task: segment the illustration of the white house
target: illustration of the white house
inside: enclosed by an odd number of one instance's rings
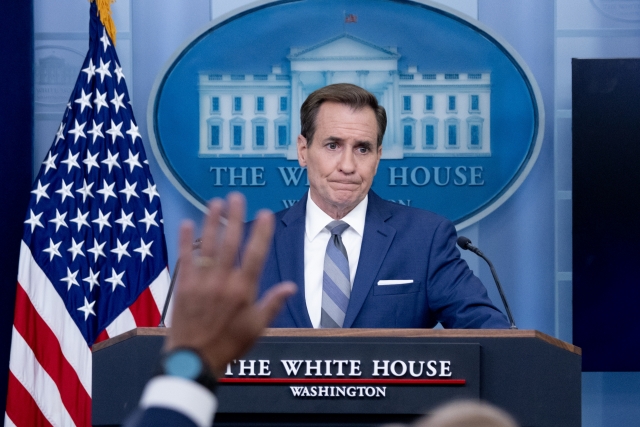
[[[310,93],[319,88],[332,83],[353,83],[373,92],[387,112],[388,124],[383,143],[383,158],[392,159],[414,156],[490,156],[490,72],[465,72],[421,73],[415,65],[402,72],[398,70],[399,53],[396,47],[381,47],[348,34],[343,34],[306,48],[291,47],[287,58],[290,63],[290,74],[284,74],[282,66],[273,66],[268,74],[220,74],[203,71],[199,73],[200,132],[199,157],[283,157],[296,160],[296,138],[300,131],[299,110],[302,103]]]

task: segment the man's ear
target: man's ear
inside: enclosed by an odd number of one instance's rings
[[[381,145],[377,147],[377,158],[374,175],[378,173],[377,172],[378,168],[382,153],[382,144],[379,144]]]
[[[307,165],[307,161],[306,157],[307,153],[307,141],[305,137],[301,135],[298,135],[297,142],[297,148],[298,160],[301,167],[306,167]]]

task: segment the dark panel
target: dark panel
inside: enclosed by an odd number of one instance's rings
[[[640,59],[586,60],[573,59],[573,335],[574,343],[583,349],[583,371],[640,371],[640,271],[637,266],[640,259],[640,204]]]
[[[33,84],[32,77],[33,55],[33,12],[31,0],[3,2],[0,18],[0,44],[2,52],[2,65],[0,69],[0,153],[0,200],[2,204],[0,211],[0,240],[2,248],[0,255],[0,413],[4,419],[8,375],[8,364],[20,243],[22,235],[22,227],[30,194],[32,162],[33,126]]]
[[[344,352],[351,355],[345,359],[363,360],[363,377],[367,375],[365,361],[373,360],[360,355],[373,345],[394,347],[394,360],[415,360],[408,346],[426,344],[452,356],[452,366],[461,367],[453,362],[457,356],[454,347],[480,349],[480,398],[505,409],[515,417],[523,427],[577,427],[581,425],[581,385],[580,356],[552,345],[537,338],[474,337],[370,338],[264,337],[245,358],[270,360],[274,377],[278,378],[276,367],[282,359],[289,359],[289,354],[301,354],[323,345],[329,347],[339,345]],[[379,399],[380,410],[372,411],[360,397],[350,400],[351,406],[346,408],[333,398],[285,396],[289,390],[288,384],[259,386],[261,397],[257,396],[251,385],[221,385],[217,392],[220,399],[220,413],[216,417],[217,422],[230,426],[274,426],[333,427],[350,425],[361,426],[374,426],[386,422],[407,422],[416,416],[411,401],[384,408],[388,400],[404,386],[389,386],[388,396]],[[107,427],[120,422],[137,404],[146,379],[150,377],[158,360],[163,336],[137,336],[94,352],[93,367],[93,424]],[[432,395],[422,401],[427,412],[440,402],[438,396]],[[256,408],[264,410],[264,403],[258,399],[270,401],[269,413],[250,413]],[[326,360],[317,350],[317,356],[308,355],[309,360]],[[477,385],[474,375],[461,375]],[[445,394],[446,390],[439,388],[428,392]],[[242,388],[246,393],[231,391],[234,387]],[[433,352],[428,350],[423,356],[428,360]],[[231,413],[225,410],[232,407],[240,410]],[[274,398],[284,390],[284,395]]]

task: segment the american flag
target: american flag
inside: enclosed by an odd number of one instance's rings
[[[357,15],[353,14],[345,14],[345,17],[344,22],[347,23],[357,23]]]
[[[160,199],[149,169],[140,133],[132,112],[123,72],[112,42],[98,16],[96,5],[91,3],[89,50],[52,145],[35,180],[25,222],[21,250],[10,360],[9,382],[5,426],[91,426],[92,357],[90,346],[96,342],[122,333],[139,326],[157,326],[169,281]]]

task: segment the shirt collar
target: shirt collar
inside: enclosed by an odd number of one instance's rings
[[[317,236],[333,219],[318,207],[311,197],[309,192],[307,199],[306,211],[305,228],[306,235],[309,240],[314,240]],[[350,212],[341,220],[345,222],[356,232],[362,237],[364,232],[365,221],[368,202],[368,194],[364,199]]]

